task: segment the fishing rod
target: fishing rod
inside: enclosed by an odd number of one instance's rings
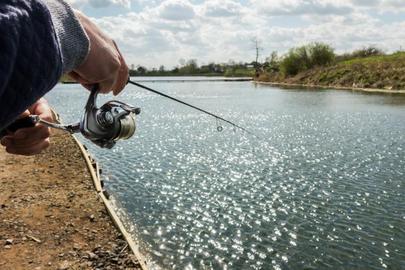
[[[92,89],[86,104],[84,113],[80,121],[75,123],[69,124],[54,123],[46,121],[37,115],[31,115],[21,119],[18,119],[3,130],[0,130],[0,138],[16,131],[21,128],[33,127],[37,124],[41,124],[53,128],[62,130],[71,133],[81,133],[84,137],[100,147],[105,148],[112,148],[118,140],[127,139],[131,138],[134,134],[136,129],[135,116],[140,113],[140,109],[120,101],[116,100],[109,101],[100,107],[97,106],[96,101],[99,91],[99,87],[96,83]],[[223,121],[243,131],[256,137],[256,135],[242,127],[224,118],[200,108],[138,83],[128,80],[129,83],[182,104],[214,117],[217,120]],[[216,130],[223,131],[222,126],[218,125]]]
[[[251,135],[256,136],[255,134],[240,126],[222,117],[205,110],[183,101],[153,89],[146,86],[133,81],[132,82],[129,78],[128,83],[129,83],[136,86],[164,97],[170,99],[174,101],[182,104],[209,115],[217,119],[227,123],[233,126],[234,127],[239,129]],[[222,131],[222,127],[218,125],[217,129],[218,131]]]

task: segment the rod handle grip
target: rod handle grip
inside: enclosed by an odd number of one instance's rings
[[[15,132],[19,129],[33,127],[35,126],[36,122],[35,118],[28,116],[27,117],[21,118],[16,120],[0,132],[0,138],[3,137],[9,133],[7,132]]]

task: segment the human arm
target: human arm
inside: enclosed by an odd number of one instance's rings
[[[57,82],[63,71],[63,67],[62,56],[56,33],[54,29],[51,16],[47,7],[41,0],[17,0],[15,1],[0,1],[0,45],[0,129],[2,129],[10,123],[54,86]]]
[[[113,90],[114,94],[118,94],[125,86],[128,76],[128,69],[121,54],[113,41],[104,34],[82,14],[75,16],[75,12],[62,0],[13,0],[15,1],[0,2],[0,34],[0,74],[0,132],[20,115],[29,115],[25,108],[31,107],[57,83],[62,73],[69,72],[76,74],[76,78],[87,87],[96,83],[102,85],[102,92]],[[47,147],[49,140],[46,136],[45,128],[38,130],[39,126],[34,127],[43,137],[25,138],[26,142],[22,142],[19,138],[11,137],[5,138],[4,144],[12,153],[33,154]],[[20,149],[20,145],[25,145],[26,149]],[[47,104],[45,110],[51,110]],[[81,21],[85,22],[82,28]],[[18,131],[13,135],[19,135]],[[33,147],[34,141],[37,147]],[[91,39],[92,45],[88,44]]]
[[[119,93],[125,85],[128,75],[128,69],[114,42],[105,35],[83,15],[78,15],[82,21],[87,21],[83,27],[72,9],[63,0],[16,0],[12,1],[0,1],[0,54],[0,105],[0,131],[18,117],[27,108],[52,89],[59,79],[62,73],[73,72],[81,83],[88,87],[92,84],[98,83],[102,85],[102,92],[113,90],[115,94]],[[88,36],[93,42],[90,46]]]

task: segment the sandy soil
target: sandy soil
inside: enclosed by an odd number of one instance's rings
[[[69,135],[57,133],[53,135],[51,147],[42,154],[34,157],[25,157],[10,155],[0,148],[0,270],[34,269],[140,269],[138,262],[131,252],[126,242],[114,226],[95,190],[89,173],[78,147]]]

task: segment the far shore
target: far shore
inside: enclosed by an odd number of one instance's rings
[[[405,90],[399,90],[376,88],[368,88],[352,87],[348,87],[328,85],[306,84],[286,83],[282,82],[278,82],[264,81],[256,80],[245,77],[224,77],[222,80],[212,79],[212,81],[227,81],[232,82],[247,81],[251,81],[256,84],[275,86],[283,88],[298,88],[321,89],[327,89],[346,90],[364,92],[370,93],[393,94],[398,94],[405,95]],[[59,83],[66,84],[79,84],[74,81],[64,80]],[[174,81],[170,79],[174,76],[157,76],[163,78],[168,78],[168,80],[166,81]],[[189,80],[181,80],[181,79],[177,81],[187,82]],[[180,77],[194,77],[192,76],[177,76]],[[146,78],[151,78],[150,76],[146,76]],[[158,80],[163,82],[166,80]],[[206,80],[210,82],[210,79]],[[193,79],[189,81],[194,81]]]
[[[143,79],[136,79],[137,82],[153,82],[157,81],[162,82],[216,82],[214,81],[232,82],[253,81],[253,78],[249,77],[220,77],[222,78],[209,77],[206,79],[192,78],[194,79],[181,79],[182,77],[186,78],[187,77],[192,77],[190,76],[179,76],[179,78],[175,78],[172,76],[156,76],[160,79],[154,81],[153,77],[140,77]],[[65,80],[66,81],[62,81],[59,83],[66,84],[79,84],[78,82]],[[200,76],[203,77],[205,76]]]

